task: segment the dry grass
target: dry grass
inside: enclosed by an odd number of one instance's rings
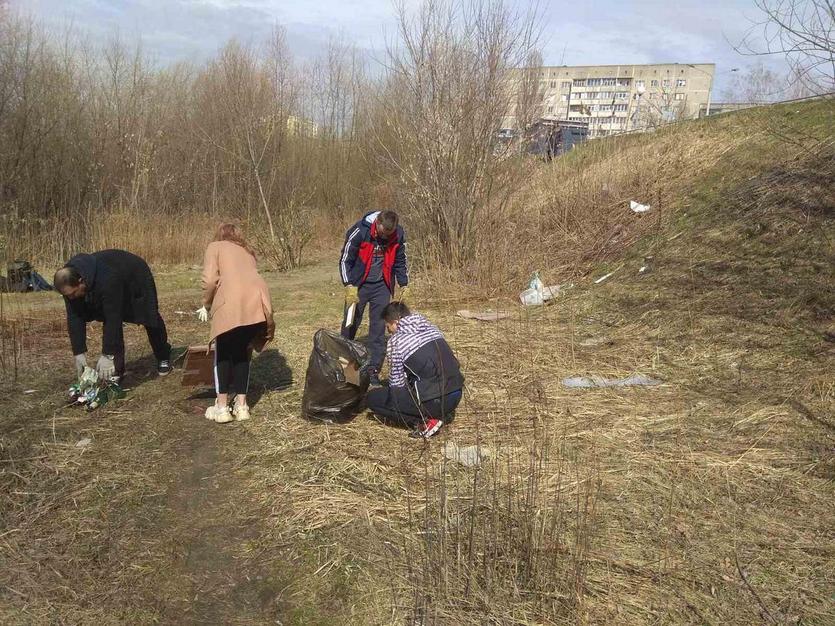
[[[831,278],[824,270],[832,255],[832,168],[764,152],[735,151],[686,186],[691,192],[669,202],[670,212],[614,264],[597,266],[554,304],[534,310],[419,275],[415,305],[442,328],[462,361],[468,389],[455,422],[426,444],[362,415],[344,426],[316,425],[299,418],[303,374],[316,328],[335,325],[340,295],[334,263],[271,277],[278,324],[277,344],[294,378],[289,388],[265,390],[248,423],[225,429],[209,428],[173,380],[148,382],[97,419],[59,410],[59,391],[22,396],[25,386],[52,388],[36,367],[64,357],[58,334],[26,338],[24,381],[2,389],[18,409],[4,415],[2,442],[2,620],[9,623],[179,621],[388,624],[832,623],[835,586],[833,378]],[[185,312],[196,295],[196,272],[162,277],[164,311],[178,343],[198,341],[204,331]],[[565,376],[594,374],[617,377],[643,373],[664,381],[659,388],[569,390],[560,385]],[[442,456],[446,442],[488,447],[492,456],[477,469],[460,466]],[[512,310],[511,318],[487,324],[455,317],[455,308]],[[256,385],[286,380],[282,359],[262,362]],[[82,434],[93,435],[95,446],[82,454],[73,445]],[[640,277],[636,270],[648,252],[655,256],[652,272]],[[592,279],[619,266],[618,274],[596,286]],[[145,352],[144,339],[133,333],[133,348]],[[496,287],[498,293],[518,290],[515,283]],[[533,269],[516,264],[520,277]]]

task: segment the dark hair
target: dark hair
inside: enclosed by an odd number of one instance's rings
[[[382,310],[381,318],[386,322],[390,323],[410,315],[411,311],[406,304],[400,301],[395,301],[390,303]]]
[[[397,213],[391,210],[382,210],[377,218],[378,224],[384,228],[387,232],[392,233],[396,230],[399,222],[399,218]]]
[[[238,226],[232,223],[221,223],[217,229],[214,241],[229,241],[242,247],[254,257],[256,256],[254,252],[244,238]]]
[[[59,291],[68,286],[71,287],[75,287],[79,285],[82,279],[80,272],[74,266],[65,266],[56,271],[53,281],[55,289]]]

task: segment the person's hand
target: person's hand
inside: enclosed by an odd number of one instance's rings
[[[276,326],[274,321],[275,320],[271,319],[267,321],[267,326],[265,336],[265,341],[268,342],[272,341],[274,338],[275,330]]]
[[[74,356],[75,367],[77,372],[77,378],[80,379],[84,371],[87,366],[86,354],[82,353]]]
[[[398,300],[400,302],[406,303],[407,301],[407,297],[409,293],[409,287],[407,286],[401,286],[399,295]]]
[[[115,370],[114,355],[106,355],[102,354],[98,360],[96,367],[96,372],[101,380],[107,380],[115,376]]]
[[[197,310],[196,313],[198,317],[198,319],[202,322],[207,322],[209,318],[207,307],[203,306]]]
[[[358,288],[353,285],[347,285],[345,288],[345,305],[348,306],[358,303]]]

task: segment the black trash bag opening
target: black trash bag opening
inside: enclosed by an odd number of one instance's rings
[[[348,421],[363,409],[366,394],[369,384],[369,376],[365,367],[368,360],[368,350],[360,343],[346,339],[336,332],[322,328],[314,334],[313,347],[306,372],[302,408],[303,416],[309,419],[332,421]],[[346,381],[343,366],[344,361],[355,363],[360,368],[359,379],[359,387]]]

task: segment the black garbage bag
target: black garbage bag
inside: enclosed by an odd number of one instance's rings
[[[369,377],[365,368],[368,358],[367,349],[360,343],[343,338],[339,333],[324,329],[319,329],[314,336],[313,348],[306,373],[302,409],[303,415],[310,419],[337,421],[349,420],[361,411],[369,384]],[[346,379],[344,367],[346,363],[359,368],[359,385],[350,384]]]

